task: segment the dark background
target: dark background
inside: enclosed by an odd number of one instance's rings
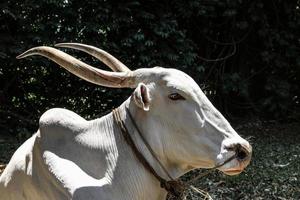
[[[116,1],[92,0],[86,1],[64,0],[9,0],[0,4],[0,133],[27,137],[37,130],[38,120],[42,113],[53,107],[64,107],[72,110],[89,119],[100,116],[125,100],[131,90],[111,89],[92,85],[70,74],[45,58],[37,57],[21,60],[14,59],[17,55],[34,46],[45,45],[51,46],[60,42],[79,42],[99,47],[111,53],[132,69],[158,66],[177,68],[187,73],[194,78],[220,111],[231,120],[258,118],[279,120],[283,122],[299,120],[300,37],[300,17],[299,0],[278,0],[266,1],[238,0],[218,1],[214,0],[138,1]],[[69,53],[97,67],[109,69],[85,54],[69,50]]]
[[[99,117],[122,103],[130,94],[131,90],[105,88],[91,84],[72,75],[49,60],[38,56],[20,60],[14,57],[32,47],[43,45],[51,46],[60,42],[78,42],[97,46],[111,53],[132,69],[159,66],[177,68],[187,73],[195,79],[214,104],[232,124],[235,130],[253,145],[253,157],[250,165],[240,176],[226,176],[215,171],[208,176],[198,180],[195,186],[210,193],[214,199],[253,199],[257,200],[268,199],[299,199],[300,195],[300,110],[299,106],[300,52],[300,0],[188,0],[158,1],[66,0],[10,0],[0,2],[0,173],[17,148],[38,129],[38,118],[48,109],[55,107],[64,107],[74,111],[88,119]],[[85,54],[77,51],[68,50],[67,52],[94,66],[109,70],[104,65]],[[195,200],[204,199],[190,192],[187,199]],[[189,179],[200,171],[194,171],[185,175],[182,179]]]

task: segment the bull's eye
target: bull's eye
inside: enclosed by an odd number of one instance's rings
[[[185,100],[185,98],[184,97],[177,93],[173,93],[168,96],[170,98],[168,99],[175,100]]]

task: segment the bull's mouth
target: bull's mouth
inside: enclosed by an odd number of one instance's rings
[[[230,169],[228,170],[224,170],[222,171],[224,174],[232,176],[233,175],[237,175],[241,173],[242,171],[243,173],[243,169]]]
[[[243,165],[243,162],[239,161],[235,155],[226,160],[221,164],[217,165],[220,167],[216,168],[225,174],[228,175],[237,175],[241,173],[244,169],[247,166]]]
[[[248,165],[250,162],[251,158],[251,154],[246,155],[248,156],[243,155],[244,153],[245,152],[239,153],[241,152],[238,152],[230,158],[223,162],[225,164],[221,166],[220,166],[219,170],[223,172],[224,174],[232,176],[233,175],[237,175],[244,171],[244,170]]]
[[[218,169],[224,173],[224,174],[232,176],[233,175],[237,175],[244,171],[245,167],[246,168],[248,164],[248,162],[246,163],[235,158],[236,159],[234,159],[228,163],[223,166],[224,167],[222,167]]]

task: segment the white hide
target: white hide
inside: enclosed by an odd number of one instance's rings
[[[139,162],[123,138],[118,127],[114,121],[111,113],[98,119],[87,121],[75,113],[64,109],[55,108],[44,113],[40,119],[38,131],[17,150],[0,178],[0,200],[20,200],[27,199],[42,200],[63,199],[86,200],[90,199],[113,200],[161,200],[166,198],[166,193],[164,189],[160,188],[159,183]],[[251,150],[251,146],[235,132],[226,120],[213,106],[205,96],[199,87],[189,76],[178,70],[161,68],[137,70],[143,83],[138,85],[132,96],[119,107],[123,119],[135,142],[146,158],[161,176],[167,178],[163,172],[148,152],[131,123],[126,113],[125,108],[129,109],[142,132],[161,161],[174,178],[178,177],[195,168],[210,168],[222,162],[235,153],[226,150],[227,146],[239,143]],[[250,161],[242,163],[235,159],[219,170],[225,171],[235,169],[243,170]],[[167,97],[172,93],[178,93],[186,99],[174,101]]]

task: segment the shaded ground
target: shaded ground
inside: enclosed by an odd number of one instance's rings
[[[203,190],[208,191],[213,199],[253,199],[257,200],[264,199],[277,199],[281,200],[290,199],[300,199],[300,123],[280,124],[277,122],[256,122],[254,123],[246,123],[242,125],[236,126],[236,130],[245,137],[250,139],[253,146],[253,158],[251,164],[241,175],[232,177],[224,175],[217,171],[199,180],[196,186]],[[15,150],[19,145],[14,138],[0,138],[0,163],[7,163]],[[194,194],[190,194],[187,199],[202,199]],[[183,179],[191,177],[197,173],[197,171],[186,175]]]

